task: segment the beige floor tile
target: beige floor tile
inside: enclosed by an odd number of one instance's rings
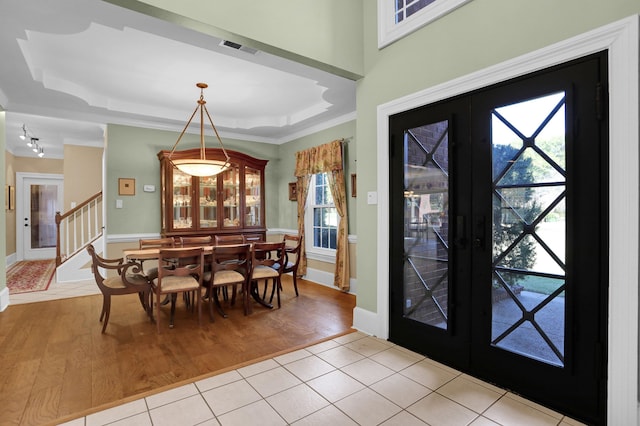
[[[215,417],[200,394],[191,397],[158,407],[149,411],[152,421],[154,426],[174,426],[179,424],[184,426],[195,425],[211,419]]]
[[[354,351],[343,346],[340,346],[317,354],[318,357],[326,361],[335,367],[340,368],[360,360],[364,358],[364,356]]]
[[[330,402],[335,402],[360,390],[364,389],[364,385],[343,372],[339,370],[336,370],[311,380],[307,382],[308,385]]]
[[[308,357],[313,354],[305,349],[300,350],[294,351],[274,358],[275,361],[282,365],[288,364],[295,361]]]
[[[438,389],[437,392],[442,395],[480,414],[501,397],[503,394],[487,388],[475,382],[469,380],[463,376],[458,376]]]
[[[150,396],[145,398],[148,408],[151,409],[182,399],[199,394],[198,389],[193,383],[188,385],[182,386]]]
[[[394,374],[372,385],[371,384],[371,389],[377,392],[399,406],[405,408],[420,400],[433,391],[399,374]]]
[[[313,354],[317,354],[336,347],[340,345],[336,342],[332,340],[328,340],[312,346],[307,347],[306,350],[307,350]]]
[[[375,361],[395,371],[399,371],[408,367],[424,359],[424,357],[407,352],[401,351],[394,347],[392,347],[376,354],[370,357]]]
[[[419,419],[414,416],[406,411],[402,411],[388,420],[380,424],[380,426],[425,426],[426,424]]]
[[[247,405],[262,399],[261,397],[246,381],[242,380],[218,387],[202,393],[203,396],[213,411],[216,416],[220,416],[243,406]]]
[[[407,408],[410,413],[432,426],[452,426],[467,425],[476,418],[478,414],[436,393],[432,393],[427,396],[413,405]]]
[[[562,419],[563,415],[553,410],[526,399],[518,395],[509,392],[505,394],[505,396],[521,403],[529,406],[534,409],[542,412],[550,416],[559,420]]]
[[[586,426],[585,424],[578,421],[574,419],[568,417],[564,417],[559,425],[560,426]]]
[[[426,359],[410,366],[399,373],[433,390],[437,389],[441,386],[455,378],[459,373],[455,374],[449,369],[443,369],[430,362],[431,361]]]
[[[263,398],[267,397],[297,385],[302,383],[300,380],[283,367],[280,367],[252,376],[246,379],[249,384],[261,394]]]
[[[358,426],[355,422],[335,407],[335,406],[331,405],[316,412],[293,423],[296,426],[324,426],[328,425],[335,426]]]
[[[495,392],[499,393],[503,395],[506,394],[506,391],[494,385],[477,378],[471,376],[466,374],[461,374],[460,378],[461,377],[484,387]],[[454,372],[456,371],[455,369]]]
[[[358,340],[362,338],[368,337],[368,335],[364,333],[357,331],[356,332],[350,333],[333,339],[333,341],[342,345],[353,342],[353,341]]]
[[[302,384],[274,395],[265,400],[289,423],[291,423],[303,418],[329,405],[329,402],[311,388],[305,384]]]
[[[81,418],[76,419],[63,423],[62,423],[57,426],[85,426],[85,418],[83,417]]]
[[[500,425],[482,416],[481,416],[477,418],[468,426],[500,426]]]
[[[368,386],[394,374],[394,371],[368,358],[364,359],[340,369],[344,372],[355,379]]]
[[[142,413],[137,415],[111,423],[109,423],[109,426],[152,426],[153,424],[149,413]]]
[[[263,400],[261,400],[230,412],[219,417],[220,424],[224,426],[244,426],[254,424],[264,426],[278,426],[287,424],[281,416],[268,404]]]
[[[530,426],[558,425],[559,419],[551,416],[526,404],[504,395],[503,397],[483,413],[483,416],[500,424],[524,424]]]
[[[337,407],[360,425],[377,425],[389,419],[401,411],[401,408],[385,398],[369,389],[366,388],[335,403]]]
[[[93,414],[86,416],[86,426],[100,426],[142,413],[147,413],[147,406],[144,399],[140,399],[127,403]]]
[[[271,369],[279,367],[278,363],[272,359],[269,359],[237,369],[238,373],[240,373],[244,378],[249,377],[253,375],[258,374]]]
[[[368,357],[389,348],[393,346],[393,344],[384,340],[373,337],[366,337],[347,344],[345,346],[363,355]]]
[[[303,381],[307,381],[332,371],[336,369],[333,366],[316,356],[312,356],[295,361],[284,366],[286,369]]]
[[[218,387],[244,379],[236,370],[233,370],[228,372],[217,375],[204,379],[195,382],[195,384],[201,393],[202,392]]]

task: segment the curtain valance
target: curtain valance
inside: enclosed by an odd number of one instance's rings
[[[302,151],[296,152],[296,168],[294,174],[298,177],[341,170],[343,167],[342,154],[342,140],[336,140],[331,142]]]

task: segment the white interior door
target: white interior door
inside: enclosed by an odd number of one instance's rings
[[[56,230],[55,215],[57,211],[61,211],[63,203],[63,179],[61,175],[32,174],[24,174],[17,176],[18,196],[17,205],[16,240],[18,259],[28,260],[41,259],[53,259],[56,255]]]

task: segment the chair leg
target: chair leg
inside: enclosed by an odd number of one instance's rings
[[[172,295],[171,293],[171,300],[170,319],[169,328],[173,328],[174,327],[174,323],[175,309],[177,298],[177,293],[173,293]]]
[[[109,320],[110,312],[110,308],[111,298],[108,294],[104,296],[103,301],[103,312],[104,318],[102,330],[102,334],[104,334]],[[101,320],[103,320],[102,315],[101,316]]]
[[[157,332],[159,335],[161,331],[160,324],[160,307],[162,303],[160,299],[160,294],[159,292],[155,294],[157,295],[156,302],[156,320],[157,328]]]
[[[293,270],[292,272],[294,288],[296,296],[297,298],[298,294],[297,279],[297,270]]]
[[[278,287],[276,289],[278,306],[279,310],[281,307],[281,303],[280,294],[281,284],[280,275],[278,278],[274,279],[274,287]]]
[[[223,318],[228,318],[228,316],[224,311],[219,300],[218,294],[218,290],[213,292],[214,302],[218,311]]]

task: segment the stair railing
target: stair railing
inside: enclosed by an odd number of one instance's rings
[[[59,266],[76,253],[82,250],[89,244],[101,236],[104,228],[102,210],[102,192],[99,192],[67,212],[63,214],[56,212],[56,227],[57,231],[56,246],[56,266]]]

